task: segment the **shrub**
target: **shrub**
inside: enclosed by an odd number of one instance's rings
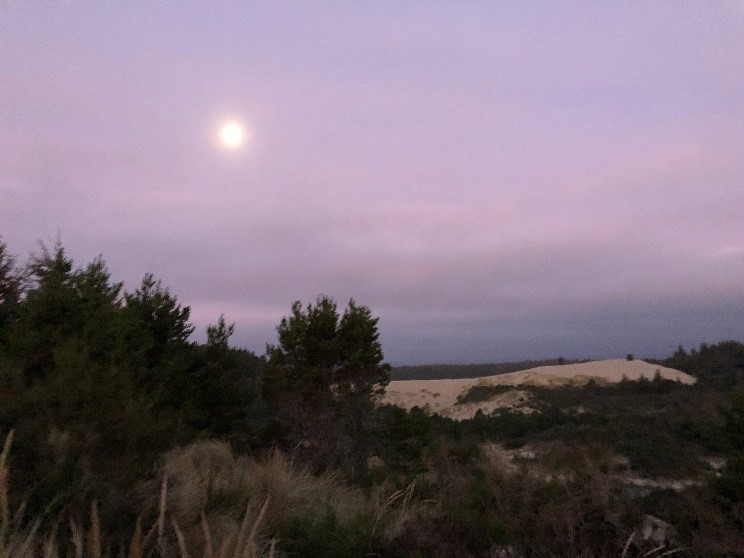
[[[470,388],[466,393],[458,395],[455,405],[458,405],[488,401],[496,395],[510,391],[514,389],[514,387],[506,385],[477,385]]]

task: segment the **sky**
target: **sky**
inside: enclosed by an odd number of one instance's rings
[[[133,291],[146,273],[154,273],[191,311],[198,341],[221,314],[236,326],[233,344],[262,354],[294,300],[309,302],[326,293],[343,307],[351,296],[378,316],[384,354],[392,364],[489,362],[550,357],[595,358],[669,355],[677,346],[744,338],[744,4],[743,0],[634,2],[159,2],[155,3],[21,2],[0,2],[0,239],[21,259],[57,237],[79,266],[102,254],[114,278]],[[238,122],[246,132],[242,145],[231,149],[220,143],[220,127],[227,122]]]

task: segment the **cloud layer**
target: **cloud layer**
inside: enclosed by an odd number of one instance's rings
[[[607,356],[667,353],[676,345],[744,336],[744,226],[744,127],[744,15],[736,2],[713,5],[575,6],[558,9],[486,4],[479,7],[403,7],[385,3],[353,7],[182,7],[162,2],[158,7],[6,6],[0,9],[0,124],[0,236],[21,255],[60,230],[64,245],[81,264],[102,252],[114,275],[133,288],[145,272],[154,272],[191,308],[200,327],[222,314],[237,324],[236,343],[261,352],[294,299],[310,300],[321,293],[366,304],[379,316],[387,356],[394,363],[476,361],[549,356]],[[245,149],[226,153],[217,144],[217,129],[229,117],[247,123],[252,139]]]

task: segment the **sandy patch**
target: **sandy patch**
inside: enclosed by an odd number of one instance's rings
[[[497,410],[514,410],[525,413],[535,412],[535,410],[528,405],[533,396],[531,392],[523,390],[514,389],[493,396],[487,401],[483,401],[475,403],[458,404],[443,410],[442,414],[456,420],[460,420],[472,418],[479,409],[485,414],[490,414]]]
[[[429,412],[451,417],[460,420],[474,416],[479,408],[487,415],[498,409],[522,410],[530,413],[529,401],[531,396],[529,392],[517,389],[497,394],[487,401],[456,406],[458,396],[463,395],[475,386],[535,386],[556,387],[564,385],[584,385],[592,380],[603,385],[620,382],[624,378],[637,381],[642,377],[652,380],[658,371],[662,378],[689,384],[695,383],[695,378],[680,371],[648,363],[641,360],[612,359],[585,363],[539,367],[523,371],[474,379],[418,380],[391,381],[382,402],[410,409],[417,406]]]

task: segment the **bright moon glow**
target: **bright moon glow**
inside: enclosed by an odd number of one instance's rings
[[[220,135],[223,145],[229,148],[237,148],[243,142],[244,136],[244,132],[241,126],[234,122],[225,124],[221,129]]]

